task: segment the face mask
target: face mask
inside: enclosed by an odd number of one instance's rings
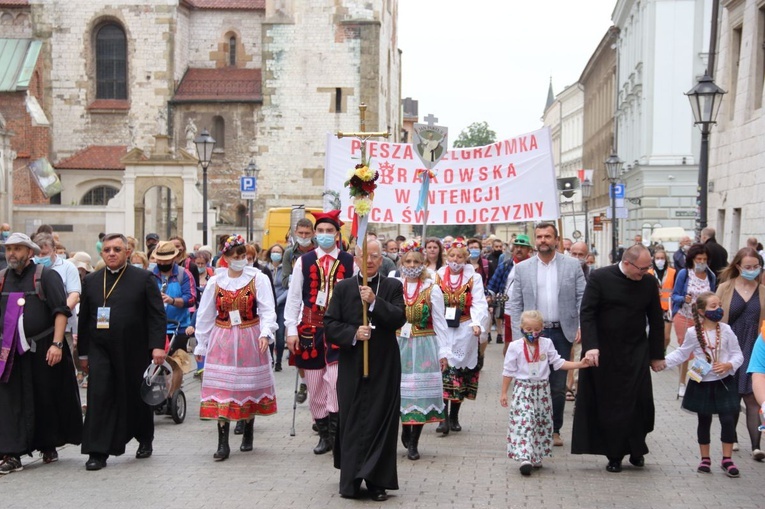
[[[524,331],[523,334],[525,339],[530,342],[535,342],[541,334],[538,332],[528,332]]]
[[[462,271],[465,265],[464,263],[460,263],[451,261],[447,261],[447,264],[450,269],[451,272],[457,272],[457,273]]]
[[[168,264],[162,264],[158,263],[157,266],[160,272],[167,272],[171,270],[173,266],[173,264],[172,263]]]
[[[10,235],[10,231],[2,231],[1,235],[3,240],[7,239]]]
[[[327,250],[333,247],[335,243],[335,235],[326,233],[318,233],[316,236],[317,244],[323,249]]]
[[[148,270],[153,271],[157,266],[158,265],[154,262],[150,262],[152,263],[149,263]]]
[[[690,246],[689,245],[685,245],[681,247],[683,252],[687,252],[688,251]]]
[[[61,253],[56,255],[58,256],[56,257],[63,259],[61,260],[66,260],[68,257],[66,253]]]
[[[659,260],[655,260],[655,264],[656,266],[659,270],[663,270],[665,266],[666,262],[666,260],[661,259]]]
[[[588,267],[593,268],[595,268],[595,263],[588,263],[588,265],[587,263]]]
[[[723,308],[718,308],[711,311],[704,311],[704,317],[713,322],[718,322],[723,319],[724,312]]]
[[[387,253],[388,258],[395,262],[397,261],[399,256],[397,252],[390,252],[392,253]]]
[[[50,256],[44,256],[46,257],[39,256],[35,256],[33,259],[35,264],[42,265],[43,267],[47,267],[50,268],[52,265],[52,261]]]
[[[273,251],[270,255],[270,257],[272,262],[277,263],[281,261],[282,259],[282,253],[274,252]]]
[[[401,267],[401,272],[404,277],[414,279],[419,278],[422,273],[425,267],[421,265],[417,267]]]
[[[469,250],[469,254],[471,259],[476,259],[480,256],[481,250],[479,249],[475,249],[475,248]]]
[[[741,272],[741,276],[745,279],[751,281],[757,278],[760,274],[760,269],[756,269],[754,270],[742,270]]]
[[[707,267],[707,264],[705,263],[700,263],[695,265],[694,266],[694,271],[697,272],[702,272],[706,271]]]
[[[143,264],[141,263],[133,263],[132,265],[137,268],[143,269]]]
[[[312,244],[312,238],[310,237],[305,238],[301,237],[296,237],[295,240],[300,247],[306,247]]]
[[[228,266],[235,272],[241,272],[248,264],[246,259],[237,260],[231,259],[227,259]]]

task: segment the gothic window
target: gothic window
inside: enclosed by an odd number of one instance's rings
[[[122,100],[127,99],[127,45],[125,33],[121,27],[115,24],[106,24],[99,28],[96,35],[96,99],[113,99]]]
[[[229,40],[229,66],[236,66],[236,36],[231,36]]]
[[[111,186],[97,186],[88,191],[81,200],[80,205],[100,205],[102,206],[107,205],[108,201],[116,195],[120,191],[116,188]]]
[[[212,136],[215,141],[215,149],[225,149],[225,122],[222,116],[213,116],[213,129]]]

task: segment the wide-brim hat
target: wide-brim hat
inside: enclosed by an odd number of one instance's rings
[[[91,264],[92,260],[91,256],[85,252],[76,252],[70,259],[71,263],[75,264],[75,267],[84,269],[88,273],[95,271]]]
[[[39,246],[31,240],[29,236],[23,233],[19,232],[14,232],[8,237],[4,243],[6,246],[11,245],[22,245],[31,249],[35,255],[39,255],[40,251],[41,251]]]
[[[517,245],[529,247],[533,247],[530,242],[530,240],[528,236],[524,234],[519,234],[513,242],[513,245]]]
[[[178,256],[179,252],[178,248],[170,241],[160,241],[153,253],[153,255],[157,262],[161,262],[172,261]]]

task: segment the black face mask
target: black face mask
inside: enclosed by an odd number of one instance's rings
[[[173,265],[172,263],[168,264],[159,264],[158,262],[157,267],[160,272],[168,272],[172,269]]]

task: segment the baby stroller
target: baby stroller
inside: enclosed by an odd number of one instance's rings
[[[156,415],[170,415],[176,424],[180,424],[185,420],[186,414],[186,397],[181,387],[183,379],[183,369],[176,355],[180,352],[179,356],[187,353],[181,350],[177,350],[172,356],[167,356],[166,361],[173,369],[168,398],[153,408]],[[180,329],[180,323],[175,320],[168,320],[168,330],[165,348],[166,352],[172,350]]]

